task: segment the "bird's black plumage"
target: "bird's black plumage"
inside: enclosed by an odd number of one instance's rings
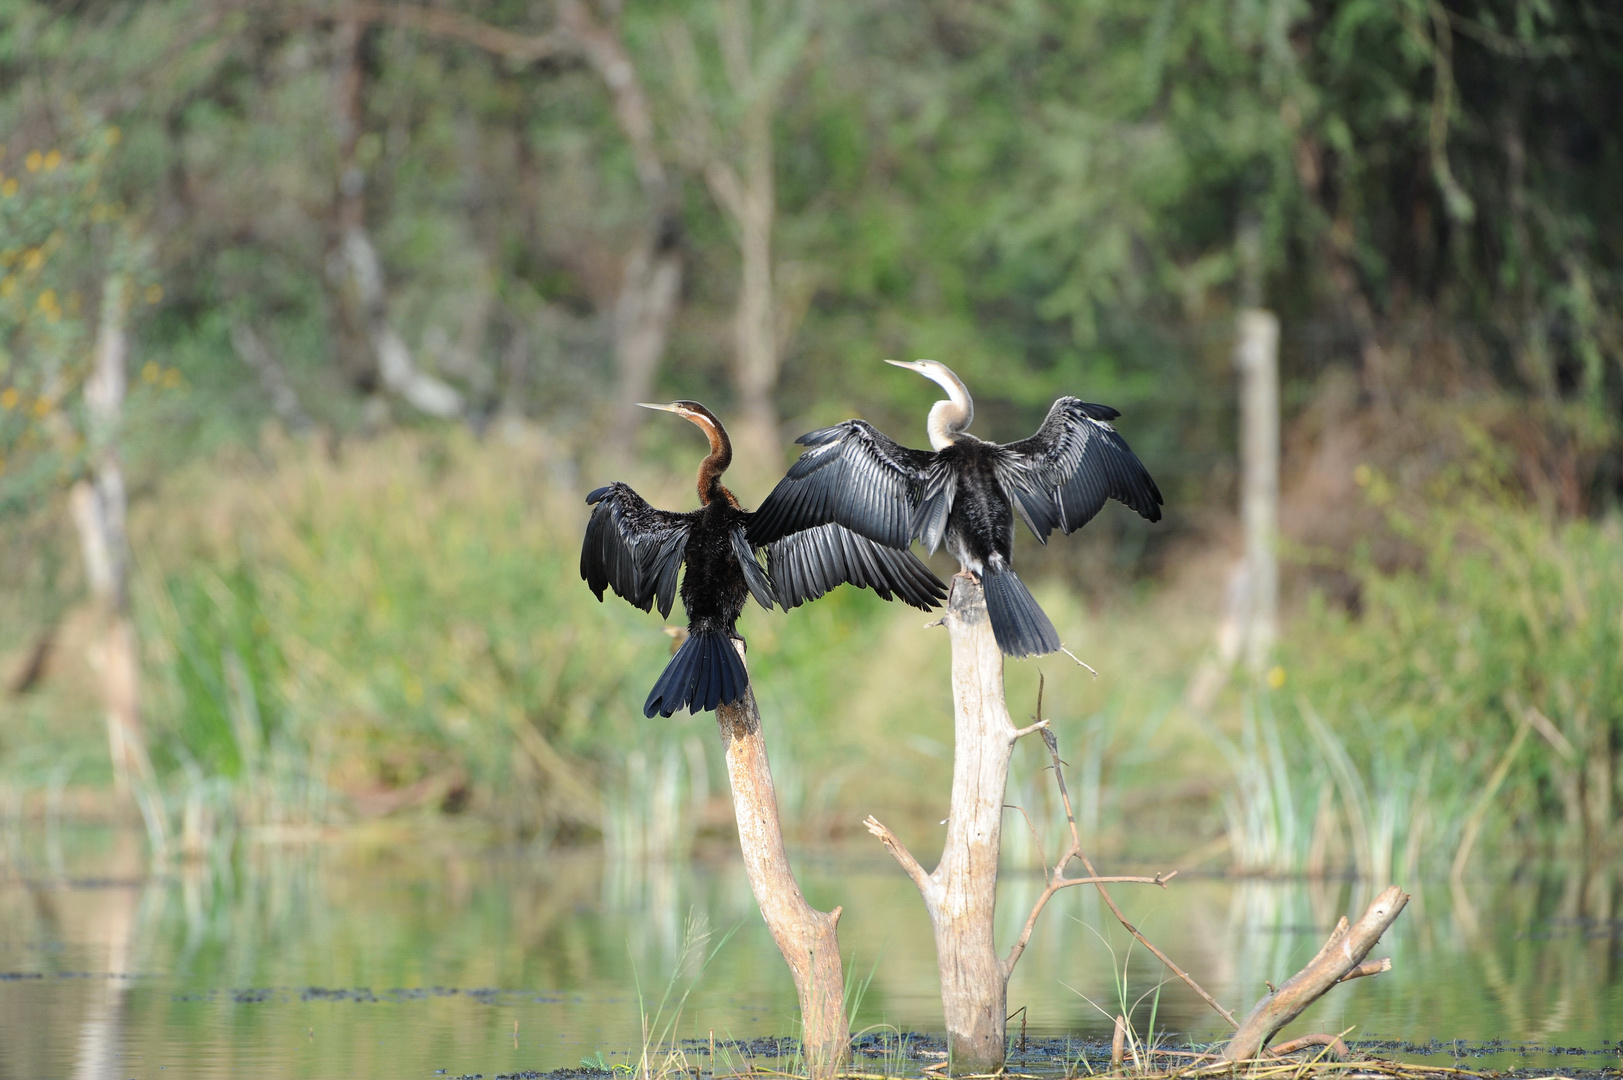
[[[946,587],[917,558],[834,523],[788,532],[770,544],[753,546],[746,535],[752,516],[719,480],[731,461],[731,445],[719,421],[700,404],[684,401],[657,407],[685,416],[707,432],[712,448],[698,470],[699,509],[681,514],[652,507],[625,483],[613,483],[592,491],[586,499],[594,508],[585,533],[580,564],[581,576],[601,601],[607,588],[646,612],[657,604],[661,616],[669,616],[677,591],[677,577],[682,568],[680,594],[688,616],[688,633],[645,702],[645,715],[671,715],[684,706],[694,713],[741,700],[748,686],[748,672],[733,645],[736,621],[750,595],[769,610],[775,602],[788,609],[819,597],[842,582],[872,588],[884,599],[895,597],[927,611],[946,596]],[[763,568],[755,549],[765,547],[769,566]]]
[[[800,437],[807,448],[750,520],[746,534],[753,545],[769,545],[792,532],[834,523],[895,549],[905,549],[916,537],[932,552],[944,541],[963,568],[983,580],[991,623],[1002,651],[1013,656],[1041,655],[1060,648],[1059,636],[1012,568],[1014,520],[1017,515],[1044,544],[1056,527],[1067,535],[1086,524],[1113,497],[1152,521],[1161,519],[1162,496],[1146,469],[1110,423],[1120,415],[1115,409],[1064,396],[1056,401],[1036,434],[1002,446],[964,433],[974,411],[963,383],[941,364],[905,364],[944,385],[952,401],[938,403],[930,417],[931,451],[904,448],[862,420],[851,420]]]

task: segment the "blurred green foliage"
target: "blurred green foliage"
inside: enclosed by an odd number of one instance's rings
[[[1258,870],[1324,869],[1328,845],[1341,847],[1362,873],[1400,877],[1450,860],[1473,813],[1486,817],[1502,850],[1560,852],[1604,848],[1617,840],[1623,741],[1623,575],[1623,519],[1562,521],[1523,504],[1506,481],[1503,464],[1483,446],[1475,463],[1437,480],[1421,498],[1399,492],[1381,472],[1361,466],[1358,480],[1410,547],[1411,565],[1383,569],[1366,558],[1357,565],[1357,613],[1326,605],[1319,595],[1283,650],[1280,690],[1262,689],[1232,759],[1251,790],[1230,812],[1261,820],[1232,832],[1254,834],[1259,849],[1240,854]]]
[[[60,145],[22,150],[0,160],[14,161],[22,167],[15,175],[0,174],[0,514],[27,511],[82,468],[86,442],[78,392],[90,367],[103,279],[116,274],[139,277],[148,262],[149,248],[117,192],[106,181],[123,132],[117,127],[73,117],[74,134]],[[161,287],[141,281],[147,303],[161,300]]]
[[[1260,802],[1230,804],[1230,830],[1274,851],[1254,868],[1402,864],[1449,842],[1518,730],[1529,727],[1495,813],[1501,825],[1560,840],[1595,831],[1604,769],[1618,770],[1617,526],[1589,520],[1617,502],[1623,379],[1623,130],[1623,23],[1600,0],[1115,0],[791,5],[755,0],[755,26],[792,24],[772,126],[781,374],[772,396],[786,435],[857,412],[917,443],[928,390],[876,361],[930,355],[954,365],[975,391],[982,436],[1026,434],[1059,392],[1111,403],[1170,499],[1162,527],[1107,513],[1079,539],[1022,557],[1048,610],[1142,683],[1059,695],[1100,791],[1198,762],[1196,731],[1174,704],[1206,631],[1191,609],[1123,604],[1121,581],[1176,573],[1233,495],[1230,334],[1235,308],[1262,302],[1282,314],[1286,421],[1307,419],[1336,372],[1352,371],[1353,403],[1316,434],[1351,434],[1388,509],[1368,551],[1357,506],[1334,504],[1333,542],[1311,554],[1354,582],[1357,610],[1315,609],[1284,651],[1287,687],[1219,719],[1236,770]],[[686,272],[657,387],[731,413],[741,399],[727,358],[740,257],[685,132],[677,46],[689,28],[706,89],[728,85],[715,0],[590,5],[647,90],[653,147],[674,179],[670,206],[651,206],[608,88],[577,51],[512,52],[559,30],[562,9],[503,0],[339,8],[185,0],[107,6],[0,0],[0,571],[0,650],[22,653],[78,595],[59,492],[80,466],[79,391],[106,274],[139,275],[121,455],[128,468],[155,752],[181,803],[251,820],[444,809],[550,836],[681,813],[702,824],[717,752],[699,722],[647,726],[636,707],[665,656],[652,621],[620,604],[592,604],[573,574],[583,490],[616,471],[677,506],[687,484],[630,475],[637,448],[688,462],[692,433],[615,428],[615,318],[630,253],[655,222]],[[786,801],[831,819],[851,791],[882,790],[928,821],[926,787],[944,776],[942,650],[901,613],[849,592],[746,628]],[[431,425],[379,382],[339,267],[354,227],[375,245],[383,301],[361,329],[388,322],[419,364],[470,402],[459,425]],[[82,686],[8,704],[7,759],[34,776],[53,738],[95,739]],[[283,386],[318,434],[292,446]],[[1425,804],[1431,825],[1380,825]],[[1490,415],[1473,445],[1449,425]],[[1010,695],[1032,695],[1033,668],[1018,667]],[[1499,453],[1490,482],[1460,472]]]

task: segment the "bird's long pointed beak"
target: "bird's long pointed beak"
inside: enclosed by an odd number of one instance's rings
[[[911,361],[898,361],[885,358],[884,362],[888,364],[906,369],[918,371],[918,367],[917,362]]]
[[[674,413],[679,411],[676,405],[672,404],[646,403],[635,403],[640,407],[658,411],[662,411]]]

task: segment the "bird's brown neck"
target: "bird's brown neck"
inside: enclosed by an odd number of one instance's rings
[[[732,462],[732,447],[725,431],[719,424],[697,416],[693,421],[704,430],[710,440],[710,453],[700,464],[697,476],[697,488],[701,504],[708,505],[719,498],[732,505],[738,505],[732,493],[719,481]]]

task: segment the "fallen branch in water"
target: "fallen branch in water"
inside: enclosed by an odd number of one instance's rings
[[[1364,958],[1401,912],[1410,897],[1396,886],[1390,886],[1377,897],[1356,924],[1350,924],[1344,915],[1318,954],[1299,972],[1257,1003],[1221,1054],[1228,1063],[1256,1058],[1274,1035],[1332,987],[1349,979],[1374,975],[1392,968],[1389,958],[1365,964]]]

